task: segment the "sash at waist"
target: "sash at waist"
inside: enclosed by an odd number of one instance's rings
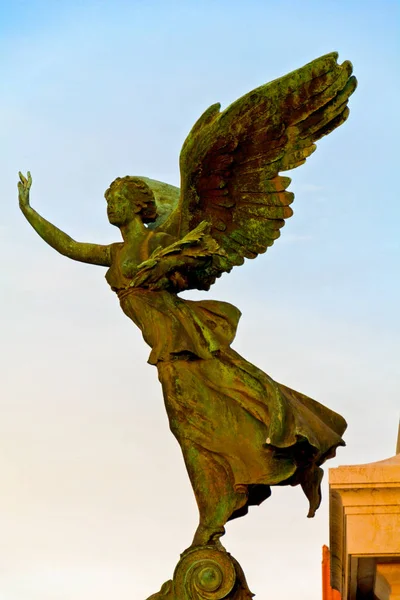
[[[198,301],[185,300],[174,294],[165,290],[154,291],[141,288],[128,287],[113,290],[117,293],[122,308],[126,315],[141,329],[144,339],[152,349],[149,359],[150,364],[157,364],[158,360],[166,361],[175,359],[178,354],[189,353],[198,358],[207,359],[212,358],[214,352],[224,347],[228,347],[234,339],[240,312],[236,307],[227,303],[210,300]]]

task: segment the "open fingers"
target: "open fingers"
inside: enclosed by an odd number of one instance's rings
[[[23,185],[23,186],[29,189],[31,186],[32,182],[32,178],[30,172],[28,171],[27,175],[27,179],[20,171],[19,174],[20,181]]]
[[[21,172],[19,172],[19,176],[20,180],[22,183],[22,184],[26,185],[27,181],[27,180]]]

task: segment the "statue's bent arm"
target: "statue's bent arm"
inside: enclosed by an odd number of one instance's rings
[[[96,265],[107,266],[111,266],[111,246],[77,242],[64,232],[45,219],[29,205],[29,192],[31,184],[31,177],[29,172],[27,178],[20,174],[20,181],[18,185],[19,191],[19,201],[21,210],[28,221],[43,240],[58,252],[71,259]]]
[[[44,241],[61,254],[71,259],[82,262],[103,266],[111,266],[110,246],[78,242],[73,239],[67,234],[45,219],[32,208],[29,206],[21,210],[28,221],[35,230]]]

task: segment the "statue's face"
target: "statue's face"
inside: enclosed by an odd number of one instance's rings
[[[105,196],[107,203],[107,214],[110,223],[118,227],[125,225],[131,221],[134,218],[136,211],[132,201],[127,198],[123,191],[118,189],[108,191]]]

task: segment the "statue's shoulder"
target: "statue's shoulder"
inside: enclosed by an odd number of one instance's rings
[[[111,244],[110,245],[110,252],[112,262],[114,260],[115,260],[118,254],[122,249],[124,245],[124,242],[115,242]]]

